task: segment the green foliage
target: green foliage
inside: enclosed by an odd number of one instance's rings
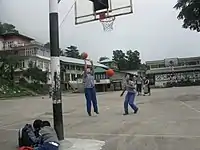
[[[31,62],[29,65],[29,68],[26,70],[25,70],[23,74],[24,76],[25,77],[35,83],[39,83],[38,84],[42,82],[43,83],[47,83],[48,80],[47,77],[48,72],[44,72],[40,69],[37,67]]]
[[[124,52],[121,50],[117,50],[113,51],[113,60],[117,63],[119,70],[127,70],[127,66],[125,65],[127,65],[127,61],[125,56],[126,56]]]
[[[140,69],[141,63],[140,57],[140,53],[136,50],[135,51],[129,50],[126,52],[126,54],[121,50],[117,50],[113,51],[113,59],[118,65],[119,70],[136,70]]]
[[[44,45],[45,48],[50,49],[50,42],[48,42],[45,44]]]
[[[64,50],[63,55],[69,57],[73,58],[77,58],[80,59],[81,57],[81,56],[77,47],[75,46],[70,46],[68,47]]]
[[[16,29],[14,25],[6,23],[4,23],[0,22],[0,36],[1,34],[10,33],[19,33]]]
[[[180,10],[180,11],[177,17],[179,20],[183,20],[183,28],[188,28],[192,30],[197,30],[195,31],[200,32],[200,1],[198,0],[178,0],[176,5],[174,7],[175,9]]]
[[[1,56],[0,59],[0,78],[6,80],[8,81],[6,82],[13,83],[14,83],[14,72],[17,67],[18,64],[20,60],[21,59],[17,56],[13,56],[9,55],[11,56]]]

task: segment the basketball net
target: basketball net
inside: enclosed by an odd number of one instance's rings
[[[101,23],[103,27],[103,29],[105,32],[109,32],[113,30],[113,26],[115,18],[116,17],[109,17],[109,14],[108,16],[108,17],[107,17],[105,12],[101,13],[99,15],[99,20]]]

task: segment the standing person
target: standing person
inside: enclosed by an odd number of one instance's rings
[[[137,76],[136,83],[137,85],[137,89],[138,95],[141,95],[142,89],[142,80],[141,76]]]
[[[84,88],[86,101],[87,111],[88,115],[91,116],[91,103],[93,104],[94,112],[97,114],[99,114],[97,103],[96,92],[94,80],[94,69],[93,62],[94,61],[90,60],[91,64],[91,67],[88,67],[87,64],[86,60],[84,60],[85,64],[84,69],[84,73],[83,77],[84,76],[83,80],[84,84]]]
[[[119,95],[122,96],[123,96],[123,95],[126,90],[126,85],[129,79],[129,75],[127,74],[125,74],[123,81],[123,90],[121,94]]]
[[[129,114],[128,109],[128,105],[130,105],[130,106],[134,111],[134,113],[137,113],[138,112],[138,108],[134,103],[136,93],[135,88],[135,82],[133,81],[133,77],[130,77],[128,81],[127,80],[126,88],[127,92],[124,103],[124,109],[125,113],[122,115],[127,115]]]
[[[150,82],[147,76],[146,78],[145,76],[144,81],[144,86],[148,88],[148,92],[149,96],[151,95]],[[144,95],[145,95],[145,94],[144,93]]]

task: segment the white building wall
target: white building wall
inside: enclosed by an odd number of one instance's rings
[[[3,40],[0,39],[0,50],[3,50]]]

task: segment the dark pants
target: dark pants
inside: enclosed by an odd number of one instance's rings
[[[141,84],[137,84],[137,92],[140,93],[141,93],[142,89],[142,85]]]
[[[85,94],[86,100],[87,112],[90,113],[91,113],[91,102],[93,104],[94,112],[98,112],[97,100],[96,96],[96,92],[95,88],[85,88]]]
[[[138,108],[137,107],[134,103],[135,97],[135,93],[127,92],[124,103],[124,109],[125,113],[128,113],[128,104],[129,104],[131,108],[135,111],[137,111]]]
[[[48,143],[44,143],[44,144],[36,148],[33,149],[36,150],[59,150],[59,146],[56,146],[52,144]]]

